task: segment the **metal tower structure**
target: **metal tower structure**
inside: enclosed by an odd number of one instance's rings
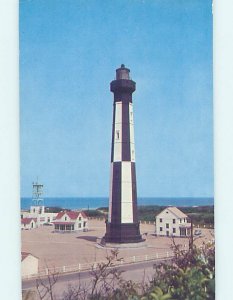
[[[38,183],[38,179],[37,181],[32,183],[33,187],[32,196],[32,202],[34,206],[43,206],[44,204],[44,200],[42,196],[43,194],[43,184]]]

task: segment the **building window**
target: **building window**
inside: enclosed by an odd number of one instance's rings
[[[81,221],[81,217],[79,217],[79,221]]]
[[[176,233],[176,228],[173,228],[173,233]]]
[[[160,231],[163,231],[163,229],[164,228],[160,227]]]
[[[79,223],[78,226],[78,228],[81,228],[81,223]]]
[[[167,222],[166,224],[166,228],[169,228],[169,224]]]
[[[71,225],[69,224],[67,225],[66,226],[66,230],[71,230]]]
[[[160,218],[160,222],[162,222],[162,218]]]
[[[176,222],[175,218],[174,220],[173,218],[173,224],[177,223]]]

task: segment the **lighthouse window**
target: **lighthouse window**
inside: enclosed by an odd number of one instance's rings
[[[119,130],[116,130],[116,139],[118,139],[119,141],[120,135],[120,134]]]

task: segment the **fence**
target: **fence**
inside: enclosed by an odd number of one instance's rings
[[[65,266],[50,268],[46,268],[42,270],[41,270],[36,274],[29,275],[22,277],[23,280],[40,278],[48,275],[58,273],[58,274],[71,273],[86,271],[90,271],[97,268],[98,264],[102,263],[106,263],[106,261],[98,261],[100,262],[84,263],[80,263],[75,265]],[[141,255],[118,259],[114,261],[113,262],[113,267],[135,263],[150,261],[163,260],[172,258],[174,256],[173,252],[169,251],[162,253],[156,253],[152,255]]]
[[[214,224],[193,224],[193,227],[198,228],[214,229]],[[148,221],[140,220],[140,224],[142,224],[155,225],[157,223],[154,221]],[[105,221],[105,218],[101,217],[88,217],[89,221],[90,220]]]
[[[88,217],[88,220],[104,221],[105,221],[105,218],[103,217]],[[144,224],[155,225],[155,221],[148,221],[140,220],[140,224]]]

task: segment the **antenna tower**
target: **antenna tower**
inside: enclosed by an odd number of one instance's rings
[[[33,192],[32,201],[34,206],[43,206],[44,204],[44,200],[42,196],[43,192],[43,184],[38,183],[38,178],[37,181],[32,183],[33,187]]]

